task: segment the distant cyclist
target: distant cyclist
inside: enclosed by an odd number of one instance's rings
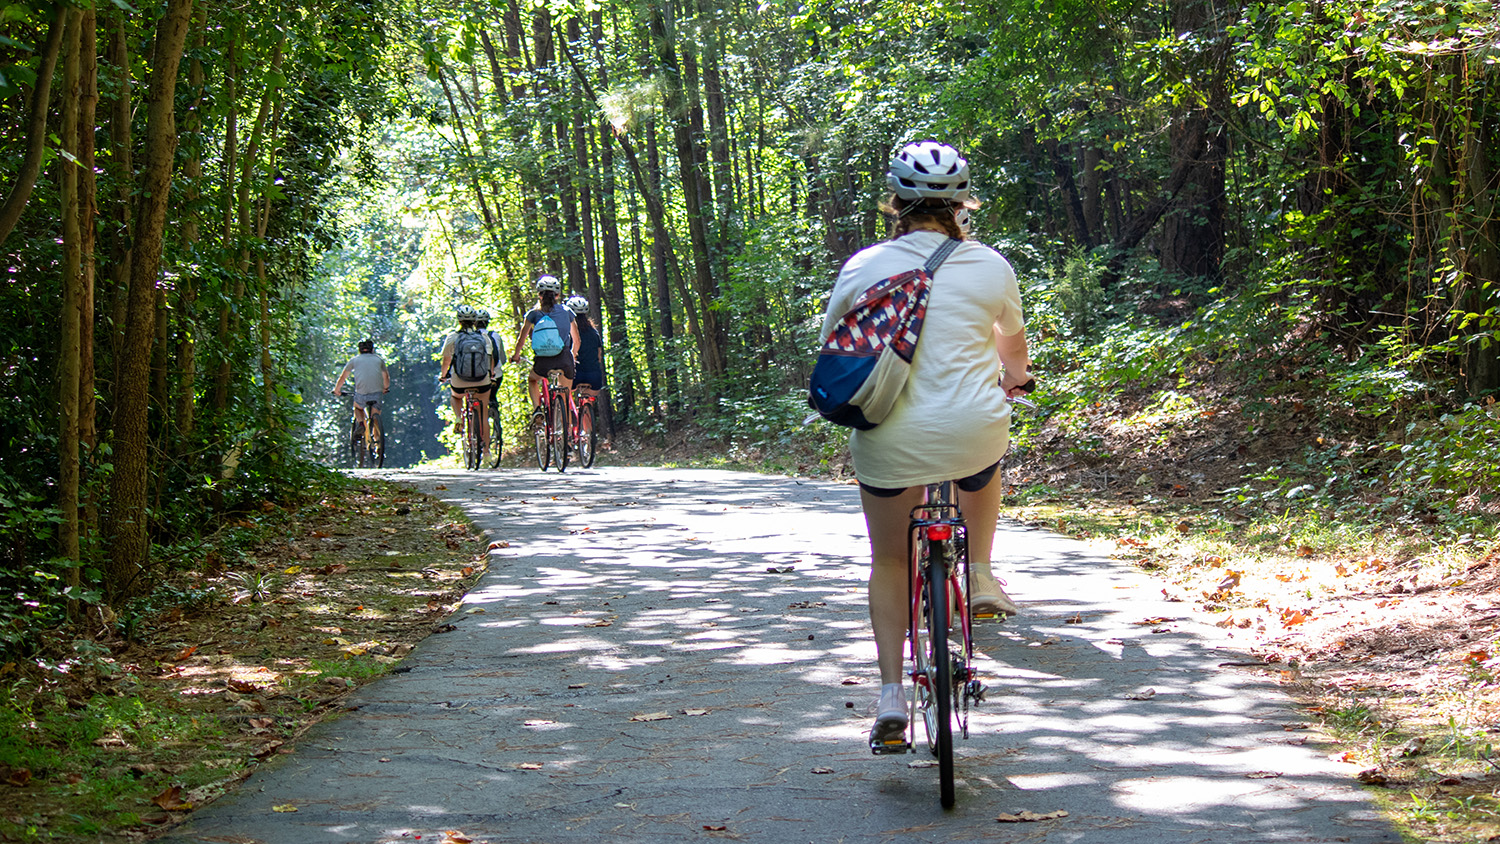
[[[579,336],[572,312],[560,302],[561,283],[555,276],[543,275],[535,281],[539,304],[525,315],[511,358],[512,363],[518,361],[522,350],[529,342],[535,358],[528,378],[528,391],[533,408],[540,406],[540,384],[551,370],[562,370],[561,385],[570,390],[576,371],[573,353],[579,344]]]
[[[604,373],[602,353],[602,336],[592,323],[589,302],[584,296],[572,296],[566,300],[565,305],[574,314],[579,342],[576,357],[576,373],[573,384],[580,395],[597,395],[604,387]]]
[[[378,415],[380,411],[378,404],[381,395],[389,391],[390,378],[385,361],[374,352],[373,340],[365,339],[358,343],[358,354],[347,362],[333,386],[332,393],[342,397],[345,380],[351,378],[355,423],[363,427],[365,419],[365,407],[373,404],[371,412]]]
[[[503,370],[501,365],[506,359],[503,341],[498,331],[489,330],[490,316],[488,310],[482,308],[477,310],[476,328],[489,340],[491,359],[493,364],[491,372],[491,388],[489,404],[492,413],[498,413],[498,392],[503,376]]]
[[[446,338],[442,352],[441,380],[450,382],[451,400],[456,419],[455,433],[463,434],[464,393],[477,393],[481,399],[479,429],[484,461],[489,461],[489,427],[488,412],[495,361],[491,357],[490,340],[476,327],[480,315],[474,307],[464,304],[457,307],[459,330]]]

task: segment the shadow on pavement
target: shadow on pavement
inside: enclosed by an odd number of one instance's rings
[[[1324,760],[1270,676],[1227,662],[1244,662],[1215,629],[1188,620],[1186,606],[1161,602],[1150,579],[1119,563],[1088,556],[1067,539],[1005,523],[997,545],[1024,616],[977,631],[990,701],[971,714],[971,737],[959,743],[960,805],[942,812],[926,754],[872,758],[864,744],[877,684],[864,600],[867,548],[855,487],[707,470],[599,469],[579,472],[391,473],[463,506],[495,542],[490,567],[445,632],[428,638],[395,674],[358,692],[348,715],[307,735],[293,756],[251,779],[240,792],[200,812],[175,840],[288,842],[439,840],[444,829],[495,842],[664,841],[727,838],[750,841],[1019,840],[1055,842],[1398,842],[1350,781],[1351,768]],[[999,812],[1067,810],[1066,818],[1029,824],[997,824]]]

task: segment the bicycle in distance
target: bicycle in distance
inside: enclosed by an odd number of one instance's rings
[[[530,423],[537,466],[544,471],[556,463],[559,472],[565,471],[570,457],[570,446],[569,439],[572,423],[572,402],[570,392],[562,388],[560,382],[561,370],[549,370],[546,378],[540,382],[540,405],[533,409]]]
[[[351,419],[348,440],[348,453],[351,464],[358,468],[382,468],[385,452],[385,437],[381,420],[380,398],[367,400],[363,418],[351,404]],[[340,391],[336,395],[340,397],[346,396],[346,392]]]
[[[453,388],[463,393],[461,420],[461,442],[465,469],[478,470],[482,466],[484,450],[480,419],[482,418],[483,400],[479,393],[486,388]],[[440,379],[440,384],[449,385],[449,379]]]
[[[570,405],[569,412],[572,422],[570,429],[570,437],[577,463],[584,468],[590,468],[594,463],[598,442],[598,393],[581,394],[576,386],[573,390],[567,392]]]
[[[908,534],[909,576],[908,659],[912,686],[907,724],[923,724],[926,748],[938,762],[941,806],[949,809],[956,803],[953,734],[968,738],[969,708],[985,701],[986,689],[974,666],[973,625],[975,619],[969,608],[970,583],[968,529],[956,499],[954,480],[926,485],[922,502],[911,510]],[[876,755],[915,752],[913,743],[905,733],[870,745]],[[1036,408],[1029,400],[1017,397],[1008,401]]]

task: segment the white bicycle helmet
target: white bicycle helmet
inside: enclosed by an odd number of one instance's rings
[[[559,279],[551,275],[542,275],[536,280],[535,285],[537,292],[549,291],[555,293],[560,293],[562,285]]]
[[[897,197],[908,200],[941,199],[962,203],[970,198],[970,175],[967,161],[952,146],[931,140],[909,144],[903,147],[890,162],[886,183]]]
[[[954,209],[955,220],[961,231],[966,237],[971,233],[972,217],[970,209],[964,206],[960,206]]]
[[[457,307],[457,320],[461,322],[474,321],[478,320],[478,312],[473,306],[466,304],[462,304]]]
[[[475,319],[478,321],[487,323],[491,318],[489,312],[485,309],[481,308],[476,310],[476,315]]]
[[[585,314],[589,312],[590,304],[586,298],[580,295],[576,295],[567,299],[564,304],[570,310],[576,314]]]

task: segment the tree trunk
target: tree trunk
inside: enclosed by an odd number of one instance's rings
[[[112,603],[118,603],[139,587],[135,580],[149,564],[149,541],[146,506],[149,477],[148,389],[157,284],[176,142],[174,100],[178,71],[194,0],[170,0],[158,24],[147,101],[147,134],[135,221],[136,242],[133,255],[123,358],[118,361],[117,407],[114,419],[115,466],[112,479],[111,548],[105,559],[105,587]]]
[[[84,10],[80,33],[81,81],[79,112],[79,125],[90,128],[80,132],[78,147],[78,180],[80,215],[80,248],[81,258],[79,323],[80,327],[79,416],[79,441],[91,464],[98,441],[95,375],[95,294],[97,226],[97,195],[95,133],[99,95],[98,77],[97,34],[98,19],[94,9]],[[84,492],[81,533],[87,535],[97,524],[97,501],[91,494]]]
[[[62,208],[62,304],[59,326],[60,344],[57,378],[59,393],[59,457],[58,494],[60,555],[71,563],[66,572],[66,585],[76,588],[80,585],[80,526],[79,513],[80,465],[79,398],[81,365],[82,235],[82,212],[78,185],[79,167],[66,156],[59,156],[56,161]],[[65,14],[63,44],[64,83],[61,101],[62,125],[59,133],[62,149],[76,160],[80,150],[80,117],[82,94],[81,39],[82,13],[71,9]],[[76,615],[76,603],[69,600],[69,615]]]
[[[28,98],[24,145],[25,151],[10,192],[0,207],[0,244],[4,243],[20,218],[41,170],[46,138],[47,118],[53,77],[68,23],[69,3],[58,2],[39,59],[36,81]]]
[[[190,255],[196,251],[201,235],[201,219],[198,209],[202,188],[203,121],[201,111],[205,102],[205,76],[201,55],[206,44],[207,23],[205,10],[200,7],[195,15],[194,54],[188,64],[188,80],[193,101],[184,119],[184,135],[190,147],[183,163],[184,199],[185,208],[182,221],[181,240],[185,252]],[[188,441],[194,433],[196,404],[196,368],[194,330],[196,323],[197,281],[194,265],[183,267],[178,287],[176,354],[177,392],[174,413],[176,456],[180,458],[189,450]]]
[[[700,366],[704,381],[714,392],[722,389],[721,378],[725,371],[726,344],[715,305],[720,294],[715,276],[713,247],[709,239],[707,214],[712,200],[703,164],[702,152],[696,143],[693,128],[702,126],[701,110],[692,108],[685,90],[684,71],[680,69],[674,48],[676,41],[669,33],[666,21],[660,9],[654,6],[649,11],[650,26],[662,75],[667,113],[673,124],[673,133],[680,177],[682,181],[693,263],[693,285],[696,296],[684,303],[687,312],[702,328],[694,332],[701,358]],[[691,50],[687,48],[684,52],[684,64],[689,74],[696,72]]]

